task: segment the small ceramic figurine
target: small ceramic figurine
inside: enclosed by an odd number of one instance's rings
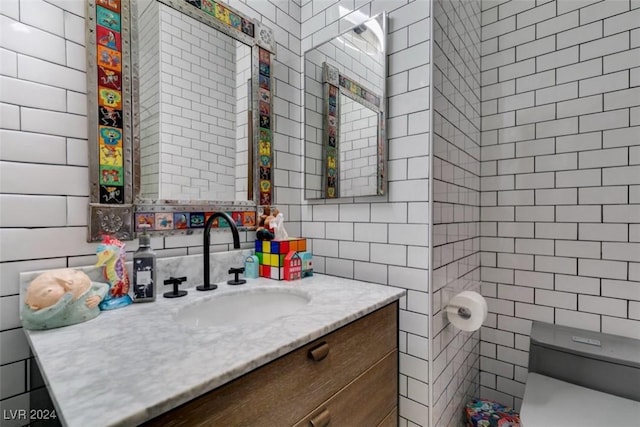
[[[274,210],[275,218],[270,221],[270,225],[274,232],[276,240],[287,240],[289,236],[284,226],[284,217],[282,213],[277,209]]]
[[[22,307],[21,316],[23,326],[27,329],[38,330],[51,329],[83,322],[95,318],[100,312],[98,305],[107,293],[109,286],[104,283],[94,282],[83,272],[70,269],[62,269],[45,272],[34,279],[27,288],[25,303]]]
[[[104,276],[108,280],[110,287],[108,294],[100,304],[100,310],[109,310],[123,307],[132,303],[132,298],[128,295],[129,287],[129,279],[126,268],[126,254],[123,243],[117,239],[110,236],[103,236],[103,241],[97,248],[96,253],[98,260],[95,267],[104,266]]]

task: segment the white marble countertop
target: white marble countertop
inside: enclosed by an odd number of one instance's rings
[[[330,276],[316,275],[293,282],[249,278],[247,284],[239,286],[220,285],[218,290],[201,293],[192,288],[184,298],[168,299],[160,295],[155,302],[136,304],[117,310],[103,312],[96,318],[84,323],[47,331],[25,331],[63,423],[69,426],[137,425],[199,396],[402,297],[405,290]],[[310,303],[294,313],[268,322],[209,328],[191,328],[176,322],[174,316],[182,307],[231,292],[245,292],[269,287],[302,290],[310,296]]]

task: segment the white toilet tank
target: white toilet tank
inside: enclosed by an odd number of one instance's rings
[[[521,411],[521,419],[524,427],[619,426],[640,426],[640,340],[538,322],[533,322],[529,358],[529,371]]]

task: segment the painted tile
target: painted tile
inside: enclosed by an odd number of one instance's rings
[[[188,3],[193,6],[198,7],[196,8],[201,8],[201,1],[199,0],[184,0]]]
[[[259,91],[259,100],[268,103],[270,103],[270,91],[262,88],[260,88]]]
[[[109,204],[124,204],[124,191],[122,186],[116,186],[100,185],[100,203]]]
[[[260,205],[270,205],[271,203],[271,194],[267,192],[261,192],[260,195]]]
[[[97,63],[99,67],[103,67],[117,72],[121,72],[122,62],[121,53],[112,49],[110,49],[104,46],[98,46]]]
[[[122,111],[110,107],[100,106],[99,109],[99,124],[103,126],[113,127],[118,128],[122,128],[123,121],[122,120]]]
[[[230,26],[240,31],[242,31],[242,22],[241,17],[240,17],[232,12],[229,12],[229,14]]]
[[[262,128],[266,129],[270,129],[270,116],[261,114],[260,117],[260,122],[259,126]]]
[[[230,18],[229,16],[230,12],[227,8],[217,3],[215,5],[215,17],[219,20],[230,26],[231,24]]]
[[[119,186],[124,184],[124,176],[122,167],[105,165],[100,165],[100,185],[111,186],[115,185]]]
[[[262,101],[260,101],[259,104],[259,108],[260,114],[267,115],[271,114],[270,113],[270,104]]]
[[[100,165],[111,166],[116,166],[123,167],[123,150],[121,146],[109,145],[104,144],[100,144],[99,157],[99,161]]]
[[[142,231],[146,229],[150,231],[155,229],[155,213],[135,213],[135,227],[136,231]]]
[[[264,156],[270,156],[271,152],[271,144],[270,142],[261,140],[259,144],[259,155]]]
[[[201,10],[202,10],[206,13],[214,17],[215,17],[215,4],[216,3],[211,0],[202,0],[201,3]]]
[[[101,87],[99,87],[98,92],[99,97],[98,102],[100,106],[121,110],[122,108],[122,97],[120,92],[115,90]]]
[[[255,226],[256,224],[256,212],[254,211],[245,211],[247,212],[243,212],[243,225],[248,227]]]
[[[271,191],[271,182],[267,180],[260,180],[260,191],[263,192],[267,192]]]
[[[120,14],[118,13],[100,6],[96,6],[96,21],[98,25],[120,32],[121,24]]]
[[[103,145],[117,146],[122,147],[122,130],[111,127],[99,126],[100,145],[105,144]]]
[[[247,20],[243,18],[242,19],[242,32],[250,36],[250,37],[254,37],[254,24]]]
[[[121,83],[122,79],[121,77],[121,73],[98,65],[98,81],[100,86],[118,91],[122,90],[121,89]]]
[[[190,214],[188,213],[183,213],[178,212],[174,213],[174,225],[175,229],[187,229],[189,226],[189,220]]]
[[[191,213],[190,216],[190,228],[203,228],[205,224],[205,215],[206,214],[198,212],[200,213]]]
[[[232,212],[231,214],[232,218],[237,226],[243,226],[243,216],[244,218],[243,212]]]
[[[271,168],[269,167],[260,166],[259,171],[260,176],[259,174],[261,180],[271,180]]]
[[[171,213],[156,213],[155,218],[156,222],[155,227],[156,230],[172,230],[174,221],[173,214]]]
[[[98,44],[117,51],[121,52],[121,38],[120,33],[108,28],[97,25],[96,28],[96,40]]]
[[[270,81],[269,77],[262,75],[260,75],[259,78],[259,87],[268,90],[270,90]]]
[[[119,13],[121,9],[121,0],[96,0],[96,5],[101,6],[117,13]]]
[[[260,158],[260,165],[263,166],[270,166],[271,164],[271,157],[268,155],[261,155]]]

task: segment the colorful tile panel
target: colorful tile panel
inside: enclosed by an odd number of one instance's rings
[[[210,0],[184,0],[184,1],[208,14],[226,25],[251,37],[254,37],[255,33],[255,25],[248,20],[236,14],[223,4]]]
[[[270,73],[271,69],[271,53],[264,49],[259,48],[258,56],[259,62],[259,143],[258,149],[259,161],[259,204],[264,205],[270,205],[273,199],[272,194],[272,131],[270,117],[271,119],[271,95],[270,93],[271,81]]]
[[[99,184],[100,188],[99,201],[104,204],[125,204],[124,193],[125,178],[124,173],[123,118],[122,65],[121,8],[121,0],[96,0],[95,17],[96,26],[95,31],[97,74],[98,119],[97,138],[98,146],[93,149],[98,150],[99,168]],[[154,217],[149,215],[136,217],[136,225],[154,223]]]
[[[136,231],[143,231],[143,228],[148,226],[147,231],[164,231],[179,230],[200,229],[204,228],[206,222],[214,212],[139,212],[135,214],[135,223]],[[254,227],[256,224],[256,211],[234,211],[226,212],[232,217],[237,227]],[[212,224],[212,228],[227,228],[231,226],[225,221],[221,221],[217,217]]]
[[[324,83],[328,86],[327,93],[328,91],[328,101],[326,105],[327,111],[327,129],[325,137],[327,140],[325,146],[325,174],[327,181],[325,195],[328,198],[334,198],[338,197],[338,150],[337,148],[338,120],[337,116],[338,112],[338,104],[339,88],[328,83]]]
[[[345,76],[341,74],[339,77],[339,85],[354,95],[355,95],[380,108],[380,97],[369,91],[361,86],[357,83]]]

